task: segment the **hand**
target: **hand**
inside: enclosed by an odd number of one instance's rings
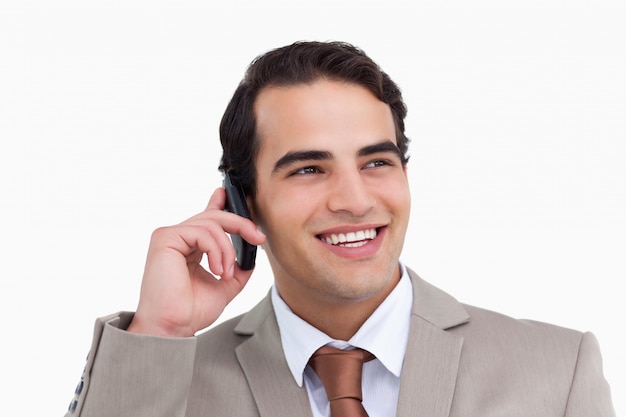
[[[153,232],[148,252],[137,311],[128,329],[130,332],[173,337],[189,337],[216,321],[226,306],[245,286],[253,271],[242,271],[235,261],[235,250],[226,232],[240,235],[251,244],[258,245],[265,243],[265,237],[251,221],[223,210],[225,202],[225,190],[219,187],[212,196],[205,211],[175,226],[159,228]],[[209,272],[200,265],[203,254],[207,254]]]

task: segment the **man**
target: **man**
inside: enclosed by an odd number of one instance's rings
[[[404,132],[405,107],[398,87],[363,52],[348,44],[305,42],[270,51],[253,62],[226,110],[219,132],[224,152],[220,168],[242,184],[253,222],[225,211],[225,191],[216,189],[205,211],[180,224],[155,230],[152,236],[137,311],[109,316],[97,321],[93,347],[68,415],[95,416],[340,416],[325,373],[343,362],[324,367],[318,354],[330,346],[332,355],[356,354],[362,374],[362,393],[351,395],[369,416],[614,416],[608,385],[604,380],[599,350],[594,336],[542,323],[516,320],[463,304],[422,280],[399,261],[410,212],[410,198],[406,172],[408,140]],[[215,322],[229,302],[240,292],[252,274],[235,264],[235,250],[224,232],[242,236],[248,243],[264,246],[276,281],[269,295],[248,313],[194,337],[195,333]],[[207,255],[210,273],[199,265],[203,255]]]

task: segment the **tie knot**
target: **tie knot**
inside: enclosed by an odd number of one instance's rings
[[[309,361],[309,363],[318,376],[324,386],[329,401],[332,401],[344,398],[351,398],[362,402],[361,383],[361,376],[363,363],[373,359],[375,357],[370,353],[362,349],[342,350],[328,346],[323,346],[314,353]]]

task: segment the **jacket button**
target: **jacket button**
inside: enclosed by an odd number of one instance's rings
[[[76,400],[73,400],[70,404],[68,410],[70,413],[74,413],[77,407],[77,403],[78,404]]]
[[[75,390],[75,395],[80,395],[82,391],[84,383],[82,379],[77,386]]]

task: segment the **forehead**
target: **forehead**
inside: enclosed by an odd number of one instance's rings
[[[385,140],[396,142],[395,127],[390,107],[363,86],[338,81],[320,80],[313,83],[282,87],[267,87],[260,92],[254,105],[257,134],[260,144],[257,162],[266,157],[277,158],[286,152],[305,149],[321,149],[332,153],[353,152],[367,145]]]

